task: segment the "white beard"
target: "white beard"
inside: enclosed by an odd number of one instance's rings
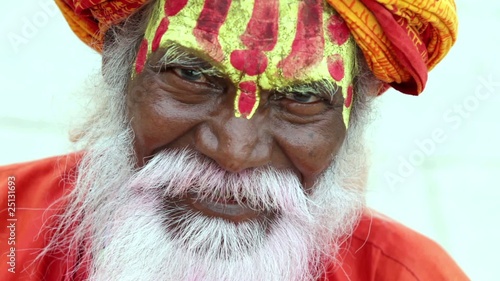
[[[242,196],[256,208],[280,213],[268,223],[248,221],[237,224],[218,218],[208,217],[182,207],[165,208],[164,198],[174,198],[188,190],[192,186],[201,186],[195,190],[201,196],[213,196],[213,188],[224,186],[231,192],[231,182],[235,182],[235,176],[227,175],[212,163],[200,162],[188,152],[182,151],[155,157],[147,166],[131,178],[128,183],[109,191],[92,217],[94,222],[92,238],[93,268],[90,280],[302,280],[317,280],[326,259],[333,263],[338,250],[339,239],[350,231],[357,218],[362,202],[358,191],[348,191],[337,187],[331,181],[333,170],[328,171],[317,185],[313,194],[309,198],[303,191],[295,175],[287,172],[277,172],[270,169],[259,169],[255,175],[239,176],[242,193],[233,197]],[[177,211],[183,212],[181,226],[174,232],[167,225],[176,223],[172,219]]]
[[[211,161],[190,151],[169,151],[158,154],[139,170],[135,170],[132,144],[133,134],[127,129],[114,136],[97,139],[86,153],[79,168],[76,186],[70,197],[71,202],[63,216],[53,241],[46,250],[68,247],[72,249],[80,247],[84,242],[88,244],[83,260],[90,260],[89,272],[90,280],[190,280],[228,281],[235,280],[285,280],[296,281],[315,280],[323,274],[325,268],[337,264],[338,252],[343,239],[351,233],[364,206],[363,188],[365,175],[365,157],[361,140],[361,127],[351,125],[346,141],[330,166],[316,183],[311,194],[306,194],[296,174],[266,167],[235,174],[227,173]],[[196,193],[199,198],[212,198],[229,194],[236,200],[244,200],[254,208],[275,215],[266,220],[235,223],[219,218],[209,217],[180,206],[174,208],[165,202],[175,202],[175,198],[185,196],[187,192]],[[182,213],[182,219],[178,220],[178,212]]]
[[[352,182],[362,177],[363,169],[354,168],[360,154],[345,145],[336,160],[320,179],[311,195],[305,194],[299,181],[293,173],[268,169],[258,169],[252,173],[244,175],[229,175],[210,161],[201,160],[197,155],[184,151],[176,151],[157,155],[138,172],[123,172],[120,176],[115,169],[124,170],[125,156],[118,156],[116,149],[108,149],[106,155],[100,155],[99,159],[108,159],[105,166],[93,167],[94,184],[76,209],[85,213],[76,233],[84,232],[92,245],[88,254],[92,257],[90,279],[95,280],[301,280],[316,280],[327,265],[325,261],[334,263],[342,239],[352,231],[363,205],[362,189]],[[215,197],[228,192],[237,200],[244,197],[255,208],[280,214],[266,223],[250,221],[237,224],[219,218],[207,217],[179,206],[182,211],[183,226],[174,231],[170,225],[175,223],[172,218],[177,210],[165,207],[165,201],[187,193],[196,191],[199,197]],[[113,173],[117,178],[111,180]]]

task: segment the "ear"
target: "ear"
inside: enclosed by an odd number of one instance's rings
[[[353,82],[354,86],[354,96],[358,96],[358,95],[362,94],[367,97],[375,97],[379,96],[385,92],[386,90],[390,88],[390,85],[381,81],[373,75],[371,71],[365,69],[362,74],[355,77]]]
[[[386,92],[391,86],[389,84],[381,82],[381,83],[376,91],[373,92],[374,93],[373,97],[374,96],[379,96]],[[371,96],[373,95],[369,94],[369,96]],[[372,93],[372,92],[371,90],[370,93]]]

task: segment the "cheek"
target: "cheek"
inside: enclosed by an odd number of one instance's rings
[[[197,106],[181,104],[165,95],[157,95],[152,92],[140,99],[129,99],[128,104],[129,113],[131,124],[135,137],[134,148],[139,166],[143,166],[143,158],[150,156],[165,148],[176,148],[189,146],[193,129],[202,121],[203,116],[207,116],[208,112],[203,106]]]
[[[345,130],[343,126],[333,126],[326,121],[323,125],[319,124],[300,125],[300,126],[293,125],[283,126],[276,132],[276,139],[281,148],[300,173],[306,188],[311,186],[322,173],[331,163],[333,159],[338,152],[345,138]]]

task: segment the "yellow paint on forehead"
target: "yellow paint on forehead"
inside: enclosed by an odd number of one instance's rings
[[[337,13],[329,6],[322,6],[324,48],[321,55],[321,59],[310,67],[294,69],[291,76],[284,72],[283,65],[292,50],[292,45],[296,36],[301,1],[279,1],[279,17],[277,35],[277,42],[272,50],[263,52],[267,58],[268,62],[264,72],[256,75],[249,75],[235,68],[229,59],[233,51],[250,49],[241,41],[241,36],[245,33],[247,26],[253,15],[254,1],[232,1],[226,19],[220,27],[217,40],[220,45],[222,53],[217,51],[217,46],[210,44],[201,45],[193,31],[204,7],[205,1],[197,0],[191,0],[176,14],[172,16],[166,16],[164,9],[166,0],[160,0],[148,25],[145,37],[148,43],[147,56],[151,54],[156,32],[164,18],[168,18],[168,28],[161,38],[159,46],[164,48],[174,43],[207,55],[210,61],[216,62],[214,66],[227,75],[236,87],[242,82],[253,82],[257,87],[257,101],[248,118],[255,112],[258,106],[260,91],[278,88],[285,88],[292,85],[325,80],[333,81],[342,88],[343,99],[348,99],[348,89],[352,86],[355,61],[355,45],[351,35],[345,43],[340,45],[333,42],[328,33],[330,23],[329,19]],[[328,67],[333,57],[343,59],[344,77],[338,81],[333,79]],[[346,127],[349,120],[350,108],[344,105],[343,116]],[[241,88],[235,101],[235,115],[240,115],[237,108],[238,99],[241,92]]]

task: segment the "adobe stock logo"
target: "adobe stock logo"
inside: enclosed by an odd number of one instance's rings
[[[413,175],[417,167],[421,166],[424,162],[426,158],[434,154],[438,146],[446,142],[450,130],[458,130],[464,123],[484,103],[500,92],[500,80],[493,80],[491,76],[486,80],[482,76],[478,79],[480,83],[473,94],[469,95],[460,103],[455,104],[444,112],[442,116],[445,126],[434,129],[427,138],[419,139],[414,141],[416,148],[404,157],[400,155],[397,171],[389,171],[384,174],[385,179],[391,188],[395,188],[399,184],[403,183],[405,179]]]
[[[17,54],[21,46],[27,44],[39,33],[40,29],[44,28],[48,24],[50,19],[57,15],[58,11],[54,1],[48,0],[38,1],[37,6],[39,7],[38,11],[37,11],[30,16],[25,16],[20,18],[21,22],[18,26],[21,27],[15,32],[11,32],[6,35],[12,47]]]

